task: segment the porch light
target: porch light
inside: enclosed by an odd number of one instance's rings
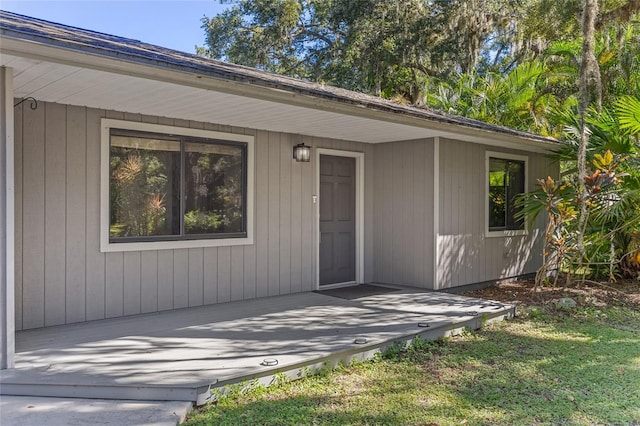
[[[306,146],[303,142],[294,146],[293,151],[293,158],[298,162],[310,162],[311,154],[311,146]]]

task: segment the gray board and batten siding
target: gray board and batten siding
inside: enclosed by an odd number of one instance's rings
[[[373,162],[375,170],[374,183],[375,191],[374,238],[374,265],[373,269],[375,282],[390,284],[397,284],[429,289],[433,289],[434,229],[433,221],[434,139],[419,140],[377,144]]]
[[[528,190],[535,190],[537,178],[559,175],[559,164],[545,155],[441,138],[437,141],[430,139],[376,144],[374,161],[374,241],[373,276],[375,282],[434,289],[434,264],[437,264],[437,289],[443,289],[532,273],[539,268],[544,221],[541,215],[526,236],[486,237],[485,232],[485,213],[486,181],[485,156],[486,151],[520,155],[528,157]],[[434,207],[434,183],[438,188],[438,202]],[[438,210],[438,224],[434,224],[435,209]],[[439,237],[434,241],[435,228]],[[436,154],[439,161],[433,161]]]
[[[559,175],[559,163],[544,155],[474,144],[441,138],[439,146],[439,228],[437,245],[439,254],[438,259],[438,288],[443,289],[531,273],[535,272],[541,263],[542,237],[544,222],[542,215],[538,217],[534,226],[526,235],[518,235],[506,237],[486,237],[485,232],[485,212],[486,182],[485,153],[499,151],[509,154],[516,154],[528,157],[528,191],[536,190],[536,179]]]
[[[292,146],[300,142],[300,136],[187,121],[40,102],[36,111],[23,104],[15,109],[16,173],[16,329],[20,330],[100,319],[315,290],[315,210],[311,196],[315,190],[315,157],[310,164],[292,161]],[[100,128],[102,117],[251,135],[255,135],[255,224],[253,245],[131,252],[100,253]],[[312,147],[364,152],[366,158],[373,158],[374,145],[328,139],[305,137],[301,140]],[[373,235],[372,185],[365,185],[365,234]],[[373,255],[372,240],[365,236],[365,255],[370,260]],[[365,266],[365,281],[373,280],[372,271]],[[365,180],[372,181],[371,170]]]
[[[315,154],[309,164],[292,161],[292,147],[301,141],[313,147],[364,153],[364,281],[433,288],[435,250],[434,219],[435,143],[433,139],[377,144],[370,144],[295,135],[51,103],[39,102],[36,111],[23,104],[15,109],[15,254],[16,330],[27,329],[315,290],[317,279],[317,212],[311,196],[315,194],[317,170]],[[126,120],[251,135],[255,136],[254,211],[254,243],[250,245],[129,252],[100,253],[100,158],[101,118]],[[537,264],[536,251],[525,253],[529,239],[516,237],[484,240],[480,226],[483,216],[484,146],[468,143],[440,140],[440,236],[438,243],[441,247],[439,279],[443,288],[534,271]],[[478,247],[465,253],[474,254],[470,273],[454,265],[460,242],[469,240]],[[520,153],[530,157],[530,186],[535,177],[554,173],[540,173],[548,164],[540,154]],[[522,248],[517,262],[503,256],[506,239],[513,253]],[[452,191],[452,185],[470,187]],[[459,197],[449,200],[448,192]]]

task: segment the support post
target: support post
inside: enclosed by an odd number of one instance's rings
[[[11,68],[0,67],[0,369],[14,368],[15,364],[15,299],[14,222],[15,189],[14,184],[14,122],[13,73]]]

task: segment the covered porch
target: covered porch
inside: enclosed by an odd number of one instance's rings
[[[254,380],[267,385],[283,373],[294,379],[317,369],[368,358],[394,342],[408,342],[416,336],[432,339],[456,333],[466,327],[476,329],[487,321],[509,318],[515,314],[515,307],[496,302],[396,286],[362,285],[358,287],[321,292],[312,292],[111,319],[18,332],[16,336],[16,368],[0,372],[0,394],[86,398],[190,401],[201,405],[212,398],[212,390],[240,382]]]

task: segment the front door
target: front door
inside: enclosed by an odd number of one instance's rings
[[[355,158],[325,155],[320,155],[320,185],[319,202],[320,220],[319,229],[320,233],[319,262],[319,285],[325,285],[355,281],[355,163]]]

